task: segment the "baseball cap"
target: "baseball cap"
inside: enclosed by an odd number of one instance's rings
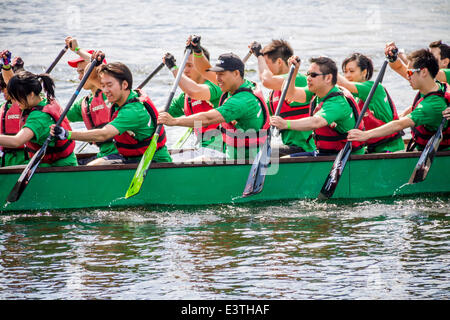
[[[76,68],[77,68],[78,63],[86,60],[82,59],[84,58],[79,57],[79,58],[72,60],[68,61],[68,63],[71,67]],[[91,54],[95,51],[93,50],[88,50],[87,52],[90,54]],[[103,61],[104,65],[105,64],[107,63],[105,59]]]
[[[208,71],[219,72],[226,71],[230,71],[239,70],[242,74],[244,71],[244,64],[240,58],[240,57],[233,53],[226,53],[219,56],[218,61],[215,66],[216,67],[209,68]]]

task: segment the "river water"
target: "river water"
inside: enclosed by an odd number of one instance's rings
[[[76,211],[3,214],[0,218],[0,299],[355,299],[449,299],[450,197],[393,198],[358,202],[336,202],[297,201],[261,204],[197,207],[161,207],[102,210],[88,208]],[[191,34],[201,34],[203,45],[210,51],[213,63],[221,53],[232,51],[243,57],[250,42],[258,39],[263,45],[274,38],[286,38],[303,61],[301,70],[306,71],[310,56],[325,55],[334,58],[339,65],[348,54],[359,51],[373,57],[376,74],[382,64],[384,43],[393,40],[407,52],[427,46],[430,42],[441,38],[448,43],[450,1],[333,1],[189,1],[145,1],[131,0],[126,3],[102,0],[79,1],[75,4],[54,1],[22,1],[3,7],[0,16],[0,49],[7,48],[24,59],[26,69],[41,73],[53,60],[64,45],[66,35],[78,37],[81,48],[103,49],[108,61],[122,61],[130,67],[137,85],[159,64],[164,53],[171,51],[181,63],[186,37]],[[63,106],[67,102],[77,86],[76,72],[65,63],[76,56],[68,51],[52,73],[56,83],[56,95]],[[383,81],[401,112],[411,103],[414,93],[406,81],[388,69]],[[163,108],[174,78],[164,68],[145,88],[159,108]],[[251,58],[246,66],[246,77],[258,82],[256,59]],[[171,146],[185,130],[180,128],[168,128],[168,141]]]

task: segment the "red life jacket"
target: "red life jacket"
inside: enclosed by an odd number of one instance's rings
[[[304,118],[309,116],[310,109],[310,105],[296,106],[291,106],[289,102],[285,99],[280,111],[280,117],[287,120],[292,120]],[[277,91],[272,90],[269,95],[269,106],[271,110],[273,115],[275,115],[281,95],[281,90],[275,90]]]
[[[82,115],[85,125],[88,130],[95,129],[103,127],[110,122],[111,116],[111,106],[107,104],[103,98],[103,92],[99,89],[95,94],[92,99],[90,104],[88,103],[89,99],[89,96],[87,96],[82,100],[81,107],[81,111]],[[94,142],[98,147],[107,142],[111,142],[114,140],[110,139],[102,142]]]
[[[201,100],[197,100],[190,98],[186,93],[185,95],[184,112],[186,116],[202,112],[205,112],[214,109],[212,104],[208,101]],[[217,130],[220,124],[213,124],[208,126],[199,128],[194,128],[194,132],[198,135],[201,134],[199,133],[204,134],[209,131],[213,130]]]
[[[437,131],[431,131],[426,128],[424,124],[419,126],[412,127],[411,132],[412,138],[409,144],[408,143],[407,151],[412,151],[417,144],[421,149],[425,147],[428,141]],[[430,96],[435,95],[441,97],[446,100],[447,104],[450,104],[450,87],[447,83],[443,83],[445,89],[440,89],[436,91],[430,92],[422,97],[420,97],[420,92],[418,92],[413,102],[412,111],[425,99]],[[443,138],[439,146],[438,151],[446,148],[450,147],[450,127],[447,123],[447,125],[443,130]]]
[[[366,141],[368,148],[368,153],[374,152],[376,147],[382,144],[393,141],[398,138],[404,135],[403,130],[396,132],[386,136],[375,138],[370,139]],[[381,126],[387,123],[375,117],[374,113],[368,108],[364,116],[364,126],[366,130],[370,130]],[[383,87],[387,96],[389,106],[390,106],[393,116],[393,121],[399,119],[397,111],[394,103],[387,90]],[[361,99],[358,104],[359,110],[363,108],[365,101]]]
[[[314,137],[317,150],[321,153],[338,153],[344,147],[347,142],[347,133],[340,133],[328,125],[321,128],[314,130]],[[360,113],[359,107],[352,95],[347,89],[339,87],[341,91],[328,94],[322,102],[316,107],[316,98],[313,98],[311,104],[310,115],[312,116],[317,113],[328,99],[338,96],[344,96],[352,109],[353,115],[356,123]],[[355,151],[360,149],[364,146],[365,142],[354,141],[352,144],[352,150]],[[364,121],[362,121],[357,129],[364,130]]]
[[[111,108],[106,103],[103,98],[103,94],[101,90],[97,90],[90,104],[88,103],[89,97],[88,95],[82,100],[81,107],[82,116],[86,127],[89,130],[94,129],[101,128],[110,122],[111,116]]]
[[[253,90],[249,88],[240,88],[234,92],[233,96],[241,92],[248,92],[255,96],[259,102],[263,113],[264,118],[264,122],[262,128],[257,131],[255,136],[250,136],[241,130],[236,128],[233,123],[222,123],[221,126],[223,141],[227,146],[239,148],[245,147],[246,148],[252,148],[263,145],[267,139],[267,135],[270,124],[269,114],[268,109],[263,96],[262,92],[255,83],[255,89]],[[227,93],[223,93],[220,99],[219,106],[223,105],[227,99]]]
[[[125,157],[136,157],[141,156],[144,154],[152,139],[153,135],[146,138],[140,141],[131,136],[128,131],[114,137],[115,144],[117,148],[119,153]],[[149,114],[153,123],[156,124],[158,116],[159,115],[157,110],[150,98],[140,90],[135,90],[138,94],[138,98],[134,98],[127,101],[125,104],[131,103],[138,102],[142,103]],[[158,150],[165,146],[166,140],[166,136],[165,131],[163,126],[161,130],[160,135],[157,141],[157,150]],[[114,120],[117,116],[120,109],[115,110],[114,105],[112,109],[112,116],[111,120]]]
[[[16,135],[20,130],[20,119],[22,112],[17,103],[13,103],[7,111],[6,108],[8,102],[5,102],[0,108],[0,134],[5,135]],[[20,150],[24,150],[25,146],[22,146],[18,148],[5,148],[0,145],[0,149],[4,152],[12,152]]]
[[[63,140],[55,140],[55,145],[47,147],[46,153],[41,162],[51,164],[58,160],[63,159],[71,155],[75,148],[75,141],[68,139]],[[62,109],[58,102],[54,99],[44,106],[36,106],[30,109],[23,112],[20,121],[20,127],[22,128],[26,121],[29,115],[33,112],[38,111],[43,112],[49,114],[56,123],[60,117],[62,113]],[[29,152],[29,156],[32,157],[42,146],[42,145],[28,141],[26,144],[27,151]],[[66,116],[60,125],[66,130],[72,130]]]

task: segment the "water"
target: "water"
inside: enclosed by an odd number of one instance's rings
[[[395,198],[360,202],[335,202],[297,201],[260,204],[199,207],[170,207],[34,212],[0,215],[0,299],[367,299],[449,299],[450,197]],[[101,0],[90,0],[70,4],[58,1],[21,1],[4,7],[0,15],[0,49],[7,48],[24,59],[26,68],[34,72],[41,72],[51,63],[63,46],[66,35],[78,37],[81,48],[103,49],[109,61],[121,61],[131,67],[136,86],[159,64],[164,53],[171,51],[181,63],[185,40],[189,34],[200,34],[214,62],[221,53],[232,51],[243,57],[249,43],[256,39],[264,45],[273,38],[286,38],[303,61],[301,71],[308,69],[308,57],[324,54],[334,58],[339,65],[346,56],[357,50],[372,56],[377,73],[382,63],[384,43],[394,40],[407,51],[425,47],[433,40],[442,39],[448,42],[450,1],[412,1],[394,2],[350,1],[329,3],[324,1],[216,1],[164,2],[131,0],[125,4]],[[56,94],[62,105],[68,101],[78,84],[76,72],[65,63],[76,55],[68,51],[52,73],[56,81]],[[407,82],[388,69],[384,81],[401,113],[411,102],[414,94]],[[145,88],[158,107],[163,107],[173,82],[171,74],[164,68]],[[258,82],[256,58],[252,57],[247,64],[247,78]],[[177,141],[186,129],[168,128],[168,145]]]

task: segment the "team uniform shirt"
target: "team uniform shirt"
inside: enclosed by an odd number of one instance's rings
[[[82,115],[82,102],[85,98],[81,98],[72,105],[67,114],[67,117],[70,122],[84,122]],[[97,158],[101,158],[108,155],[113,154],[118,154],[117,149],[113,141],[107,141],[109,142],[104,142],[99,145],[99,151],[97,154]],[[92,92],[89,96],[88,101],[89,105],[91,104],[93,97]],[[104,93],[103,98],[106,102],[106,97]]]
[[[445,68],[447,69],[440,69],[444,72],[446,79],[446,81],[449,85],[450,83],[450,69]]]
[[[420,102],[420,104],[407,116],[413,121],[416,126],[424,125],[427,130],[432,131],[436,131],[441,123],[443,117],[442,113],[447,106],[446,101],[441,97],[434,95],[430,95]],[[440,87],[440,90],[443,90],[443,84],[436,82]],[[420,94],[421,99],[425,95]],[[450,148],[446,148],[445,150],[450,150]]]
[[[386,123],[387,123],[393,120],[393,114],[391,108],[389,104],[387,95],[384,89],[380,83],[375,91],[370,103],[369,108],[373,113],[376,118]],[[397,139],[379,145],[375,147],[375,153],[394,152],[404,150],[405,146],[403,140],[400,135]],[[353,93],[353,97],[354,96],[363,100],[366,101],[373,86],[374,81],[367,81],[363,82],[355,82],[353,83],[357,89],[358,93]]]
[[[184,110],[185,98],[185,94],[183,91],[177,98],[173,99],[168,111],[168,112],[172,117],[177,118],[185,115]],[[221,134],[214,136],[210,137],[206,134],[202,136],[202,140],[200,143],[201,147],[206,147],[223,152],[223,143]],[[212,104],[215,109],[218,107],[220,98],[222,94],[221,88],[207,79],[204,84],[209,87],[210,94],[210,98],[209,102]]]
[[[244,132],[248,130],[259,131],[262,127],[264,123],[264,115],[263,106],[261,106],[259,101],[255,96],[248,92],[240,92],[234,96],[227,92],[227,99],[223,105],[218,107],[216,110],[222,115],[226,122],[236,122],[235,125],[236,129],[242,130]],[[239,151],[237,147],[231,148],[226,145],[226,156],[230,159],[236,159],[244,157],[248,159],[255,157],[259,149],[258,147],[246,149],[245,152]],[[253,83],[245,79],[244,82],[239,88],[245,88],[254,89]]]
[[[153,135],[156,129],[156,124],[151,121],[150,115],[142,103],[138,102],[134,102],[130,103],[126,103],[119,108],[116,104],[112,107],[116,107],[119,110],[116,118],[108,124],[113,126],[118,130],[120,135],[127,131],[134,133],[134,138],[140,141]],[[165,146],[155,152],[153,161],[158,162],[173,162],[166,146]],[[138,94],[132,89],[126,101],[134,98],[138,98]],[[137,159],[141,157],[133,157]]]
[[[3,153],[3,156],[0,155],[0,167],[5,166],[11,166],[27,164],[28,162],[25,149],[23,151],[7,152]],[[12,103],[7,103],[5,107],[7,112],[12,105]],[[0,102],[0,107],[1,105],[5,102]]]
[[[315,148],[315,144],[313,139],[309,139],[313,131],[299,131],[286,129],[281,131],[281,135],[282,141],[284,145],[301,147],[306,152],[312,152]],[[305,75],[298,73],[295,79],[295,87],[307,87],[307,79]],[[295,101],[288,104],[291,106],[302,106],[309,105],[309,102],[303,103],[295,102]],[[272,116],[272,108],[269,107],[269,112]],[[271,105],[269,100],[267,100],[267,106]],[[281,76],[287,79],[287,74]]]
[[[326,100],[320,110],[315,113],[314,116],[320,116],[326,120],[328,124],[336,123],[335,130],[340,133],[347,133],[349,130],[354,129],[357,119],[354,118],[353,112],[351,107],[344,96],[336,96]],[[315,97],[316,101],[316,109],[324,99],[331,93],[340,91],[338,87],[334,86],[323,98]],[[307,101],[311,101],[314,95],[315,94],[305,88],[305,92],[307,97]],[[360,149],[352,152],[352,154],[365,154],[365,147]]]
[[[39,145],[43,145],[50,133],[50,126],[56,123],[51,116],[47,113],[36,110],[30,113],[27,118],[26,122],[23,126],[23,128],[28,128],[34,133],[34,137],[30,141]],[[70,156],[56,161],[50,164],[42,163],[38,166],[44,167],[57,166],[78,166],[77,159],[73,151]],[[38,105],[43,107],[48,104],[47,99],[43,99]],[[53,140],[49,143],[49,147],[55,147],[55,139],[51,139]]]

